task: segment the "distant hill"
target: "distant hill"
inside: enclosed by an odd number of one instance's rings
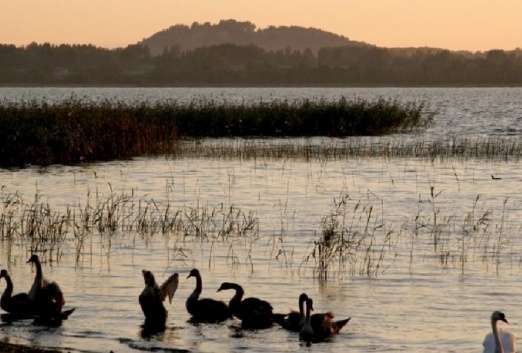
[[[396,85],[492,85],[513,85],[522,86],[522,48],[510,51],[492,50],[481,52],[453,51],[431,47],[411,48],[385,48],[351,40],[345,37],[318,29],[293,26],[270,27],[260,30],[252,23],[227,20],[214,24],[194,24],[190,26],[177,25],[124,48],[109,49],[96,47],[92,45],[60,45],[32,43],[23,47],[7,44],[0,44],[0,85],[16,84],[29,85],[55,84],[168,85]]]
[[[223,44],[248,45],[253,45],[269,51],[288,49],[303,51],[309,48],[314,54],[324,47],[355,46],[369,46],[365,43],[353,41],[346,37],[329,32],[314,28],[307,28],[296,26],[272,26],[262,29],[258,28],[252,22],[241,22],[234,20],[223,20],[216,24],[205,23],[201,24],[196,22],[190,26],[182,25],[176,25],[152,35],[138,43],[149,48],[153,56],[160,55],[165,49],[176,47],[182,51]]]

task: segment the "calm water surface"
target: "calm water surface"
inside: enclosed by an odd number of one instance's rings
[[[364,159],[323,162],[291,160],[260,160],[254,161],[187,159],[169,160],[159,157],[68,167],[56,166],[18,170],[0,170],[0,184],[5,192],[18,192],[29,201],[37,194],[58,209],[84,202],[88,196],[131,191],[141,200],[171,201],[176,207],[203,205],[211,207],[223,203],[254,212],[259,219],[259,238],[214,243],[156,235],[149,240],[132,234],[116,234],[110,244],[96,236],[84,251],[80,261],[76,262],[73,242],[65,242],[60,263],[44,263],[45,276],[59,282],[66,295],[67,304],[78,309],[61,328],[38,327],[26,322],[0,325],[0,335],[13,341],[81,352],[173,351],[180,349],[196,352],[442,352],[481,352],[481,340],[490,328],[489,317],[493,309],[505,310],[515,335],[522,336],[522,308],[517,303],[522,296],[521,273],[522,165],[514,162],[447,161],[434,163],[410,159]],[[437,111],[436,125],[426,134],[430,136],[451,133],[476,136],[518,134],[522,128],[522,90],[518,89],[124,89],[0,88],[0,95],[6,99],[35,98],[60,99],[72,93],[92,99],[111,97],[128,100],[174,99],[189,100],[200,96],[231,100],[348,96],[393,98],[425,101],[429,110]],[[271,302],[278,313],[296,308],[298,295],[304,290],[314,298],[314,307],[320,311],[332,310],[339,317],[352,316],[352,321],[341,334],[330,342],[304,347],[295,335],[278,328],[255,332],[240,332],[234,320],[221,325],[190,325],[183,303],[194,287],[194,280],[185,278],[192,266],[201,268],[205,296],[229,301],[231,293],[215,293],[222,281],[234,281],[243,285],[247,296],[258,296]],[[378,278],[345,274],[333,276],[325,284],[314,277],[314,260],[305,262],[319,236],[322,218],[332,211],[332,199],[343,192],[366,205],[373,205],[380,220],[397,235],[398,243],[386,256]],[[161,335],[143,338],[139,332],[143,317],[136,299],[143,287],[142,268],[152,270],[160,282],[173,272],[180,272],[180,286],[169,309],[168,329]],[[458,259],[460,230],[472,210],[478,215],[488,213],[488,233],[503,244],[498,258],[484,260],[469,253],[463,269]],[[436,205],[439,221],[451,224],[447,231],[451,256],[450,262],[444,265],[433,251],[429,238],[421,235],[415,244],[415,252],[410,259],[410,246],[416,214],[429,221],[434,207],[429,197],[432,186],[437,194]],[[17,291],[27,291],[35,274],[25,262],[29,254],[24,244],[0,242],[0,266],[9,268]],[[274,253],[284,249],[286,258]]]

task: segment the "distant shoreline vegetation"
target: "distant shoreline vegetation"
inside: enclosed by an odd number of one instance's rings
[[[252,45],[221,44],[189,49],[183,49],[177,46],[169,47],[159,54],[153,55],[149,47],[142,44],[131,45],[125,48],[108,49],[87,45],[55,45],[34,43],[24,47],[0,44],[0,86],[21,85],[65,85],[163,86],[373,86],[522,86],[522,48],[510,51],[496,50],[472,53],[430,48],[382,48],[370,45],[353,44],[335,47],[324,47],[316,51],[286,49],[268,50]]]
[[[390,100],[379,100],[373,101],[340,99],[335,101],[320,100],[316,101],[304,100],[295,102],[281,101],[234,104],[214,101],[195,101],[188,103],[166,102],[150,104],[130,104],[117,101],[88,102],[73,98],[63,102],[52,104],[40,101],[0,102],[0,166],[5,167],[28,165],[71,164],[90,161],[122,159],[143,155],[175,154],[179,138],[230,137],[295,137],[322,136],[339,137],[364,135],[369,136],[383,135],[398,132],[408,132],[423,128],[431,123],[431,118],[422,113],[423,105],[416,103],[402,103]]]

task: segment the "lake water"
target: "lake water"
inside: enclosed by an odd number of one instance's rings
[[[493,310],[504,310],[515,334],[522,335],[522,311],[516,301],[522,296],[521,273],[522,166],[516,162],[459,160],[439,162],[410,159],[387,159],[375,158],[328,161],[276,160],[223,160],[184,158],[172,160],[159,157],[99,163],[71,167],[59,166],[0,171],[1,196],[15,191],[30,204],[36,194],[58,211],[95,199],[125,192],[145,204],[153,199],[158,210],[169,201],[171,207],[185,211],[234,205],[246,214],[252,211],[258,221],[258,233],[226,239],[184,237],[177,233],[144,236],[133,231],[120,231],[106,239],[93,231],[77,259],[73,235],[61,244],[59,262],[44,262],[44,275],[58,282],[65,293],[67,304],[78,309],[60,328],[48,328],[21,322],[0,325],[0,334],[14,342],[85,352],[169,351],[186,350],[193,352],[289,352],[307,350],[317,352],[480,352],[482,339],[490,329],[489,316]],[[196,98],[242,101],[337,97],[386,98],[425,102],[427,111],[436,113],[434,124],[421,138],[457,136],[516,136],[522,129],[522,90],[517,88],[407,88],[340,88],[207,88],[0,88],[0,97],[9,100],[41,98],[56,101],[73,94],[93,100],[105,98],[134,102],[163,99],[190,100]],[[247,296],[258,296],[271,302],[277,313],[297,308],[297,296],[305,290],[313,299],[317,311],[332,311],[340,318],[351,316],[353,320],[334,340],[305,348],[295,335],[277,327],[255,332],[238,332],[236,320],[217,325],[191,325],[183,303],[194,287],[193,279],[184,279],[192,267],[198,267],[203,275],[204,296],[228,301],[231,293],[215,293],[222,281],[234,281],[244,286]],[[310,255],[321,234],[322,219],[335,211],[332,201],[342,195],[347,195],[346,226],[361,232],[370,213],[370,233],[376,236],[370,257],[376,261],[382,256],[379,269],[370,279],[364,272],[364,250],[339,268],[333,267],[328,281],[317,280],[316,262]],[[136,299],[143,287],[142,268],[153,270],[159,283],[173,272],[180,272],[180,286],[169,309],[168,327],[165,333],[143,339],[139,330],[144,319]],[[26,240],[0,241],[0,265],[9,269],[17,292],[30,288],[34,274],[25,262],[31,253]],[[434,235],[440,240],[435,250]],[[384,241],[389,233],[392,241]]]

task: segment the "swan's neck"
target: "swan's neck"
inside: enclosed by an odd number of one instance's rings
[[[495,342],[496,349],[496,353],[504,353],[504,350],[501,341],[499,333],[498,328],[497,320],[492,320],[492,326],[493,334]]]
[[[235,290],[235,294],[231,299],[229,303],[229,307],[232,308],[236,308],[241,302],[244,292],[243,288],[239,285],[234,285],[233,288]]]
[[[302,319],[304,316],[304,302],[307,300],[300,298],[299,301],[299,310],[300,318]]]
[[[35,262],[36,272],[35,281],[42,281],[43,277],[43,273],[41,264],[39,260],[38,260],[36,261]]]
[[[200,274],[196,275],[196,286],[191,296],[193,298],[198,298],[200,295],[202,291],[202,280]]]
[[[12,294],[13,290],[13,286],[12,281],[9,275],[4,276],[6,283],[6,288],[3,293],[1,298],[3,299],[10,298]]]

